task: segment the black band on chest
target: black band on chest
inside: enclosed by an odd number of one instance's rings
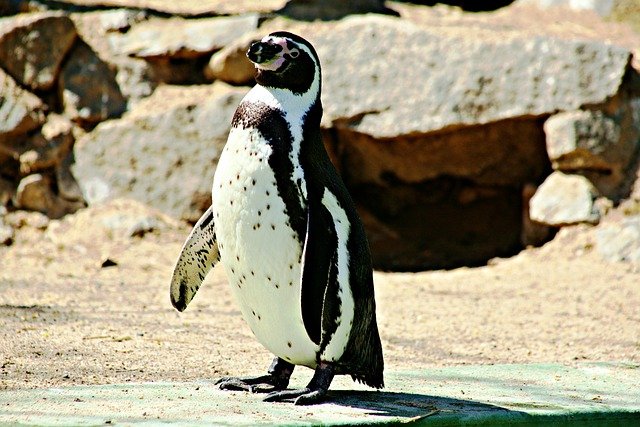
[[[288,123],[283,112],[260,102],[244,102],[239,105],[234,115],[232,122],[233,127],[242,129],[255,128],[271,147],[272,152],[268,160],[269,165],[273,171],[276,181],[277,190],[285,205],[285,214],[289,219],[289,223],[301,245],[304,243],[306,230],[306,211],[300,200],[300,191],[293,179],[294,166],[290,157],[293,147],[293,137]]]

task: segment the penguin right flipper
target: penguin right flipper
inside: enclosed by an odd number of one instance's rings
[[[336,255],[337,238],[330,214],[320,200],[314,200],[310,198],[308,202],[307,229],[304,245],[302,264],[301,287],[301,309],[304,325],[308,335],[313,342],[320,345],[322,332],[323,312],[326,291],[330,281],[330,270]]]
[[[219,261],[220,257],[215,231],[212,208],[210,206],[195,225],[183,246],[173,272],[170,289],[170,296],[172,304],[178,311],[183,311],[193,298],[207,274],[215,265]]]

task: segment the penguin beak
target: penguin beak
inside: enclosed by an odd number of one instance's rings
[[[266,65],[279,58],[280,57],[279,53],[283,51],[283,46],[279,44],[272,43],[268,42],[260,41],[252,44],[246,55],[257,67],[260,63]]]

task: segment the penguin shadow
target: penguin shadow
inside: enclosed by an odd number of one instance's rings
[[[402,422],[414,422],[420,424],[422,420],[426,420],[432,417],[442,417],[460,419],[471,417],[491,418],[496,417],[500,418],[507,415],[511,418],[527,418],[531,416],[524,412],[516,411],[493,405],[467,400],[412,393],[377,391],[337,391],[328,391],[329,401],[334,404],[363,410],[372,417],[379,416],[403,418]]]

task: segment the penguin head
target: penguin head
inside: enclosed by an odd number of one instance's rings
[[[305,39],[289,32],[279,31],[270,34],[259,41],[252,44],[246,55],[253,62],[256,68],[255,81],[263,86],[288,89],[297,94],[306,93],[312,86],[315,80],[320,80],[320,62],[313,46]]]

